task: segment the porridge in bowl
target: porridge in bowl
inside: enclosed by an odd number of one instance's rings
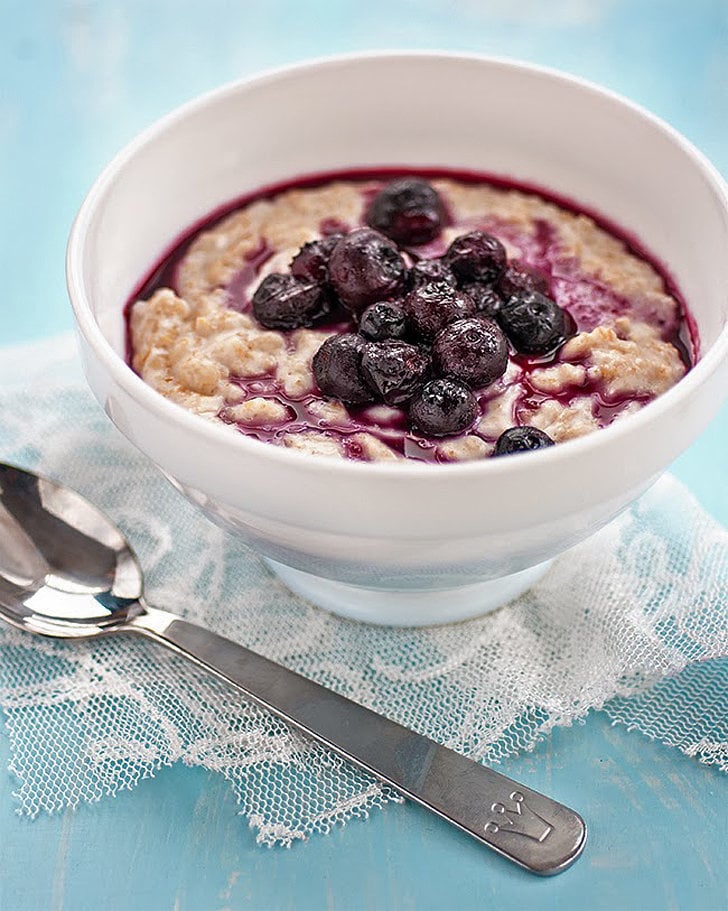
[[[634,412],[675,384],[691,366],[698,346],[683,303],[657,265],[615,229],[540,192],[473,175],[378,172],[329,175],[258,193],[186,235],[128,303],[129,360],[137,373],[158,392],[195,413],[262,441],[311,453],[368,461],[411,459],[438,462],[480,459],[548,446],[595,431]]]

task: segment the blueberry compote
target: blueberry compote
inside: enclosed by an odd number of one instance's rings
[[[282,335],[281,352],[295,350],[304,329],[318,333],[307,338],[308,387],[298,394],[287,392],[276,365],[238,374],[223,357],[219,370],[237,407],[220,406],[217,418],[262,441],[289,446],[296,435],[311,434],[335,444],[337,454],[356,460],[403,457],[424,461],[448,461],[530,451],[604,426],[650,401],[678,379],[697,358],[697,335],[675,285],[635,241],[598,216],[536,189],[473,173],[379,170],[320,175],[266,189],[224,208],[190,230],[138,289],[126,307],[129,359],[149,383],[156,384],[135,361],[134,306],[166,288],[185,298],[184,268],[206,237],[215,249],[215,231],[232,231],[237,213],[290,197],[294,206],[312,213],[306,241],[295,246],[285,263],[280,259],[287,246],[262,230],[229,265],[228,235],[220,237],[227,256],[220,285],[212,288],[216,306],[252,316],[255,328]],[[323,212],[315,197],[345,186],[348,210]],[[251,419],[244,406],[252,402],[275,403],[271,418]]]

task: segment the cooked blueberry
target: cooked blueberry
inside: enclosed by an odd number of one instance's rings
[[[483,231],[474,231],[455,238],[443,257],[461,283],[475,282],[493,283],[498,279],[506,266],[506,251],[502,243],[495,237]]]
[[[456,290],[447,281],[439,280],[427,284],[410,292],[404,299],[402,304],[406,314],[409,328],[415,336],[426,341],[431,339],[448,324],[474,314],[474,304],[470,297]]]
[[[330,337],[323,343],[314,356],[312,362],[313,372],[320,390],[325,395],[335,397],[348,404],[362,404],[372,401],[374,397],[364,381],[361,372],[362,356],[367,343],[358,335],[351,333],[345,333]]]
[[[497,440],[493,455],[498,456],[519,452],[531,451],[554,445],[554,441],[544,432],[530,425],[508,428]]]
[[[367,224],[401,244],[422,244],[434,239],[438,234],[445,219],[444,207],[438,194],[428,182],[422,179],[405,177],[393,180],[377,193],[370,205],[365,218]]]
[[[468,387],[458,381],[446,378],[429,381],[412,400],[409,413],[412,430],[426,436],[445,436],[460,433],[469,427],[475,420],[479,413],[478,402]]]
[[[369,344],[364,352],[362,359],[361,371],[365,381],[376,394],[386,403],[393,406],[405,404],[424,383],[428,372],[430,360],[428,354],[418,347],[396,339],[390,339],[382,342]]]
[[[328,264],[331,253],[342,236],[341,234],[333,234],[305,244],[291,261],[290,270],[293,275],[300,279],[317,283],[325,283],[328,279]]]
[[[433,346],[433,366],[437,374],[454,378],[473,388],[485,387],[503,375],[508,363],[508,345],[502,330],[492,321],[480,318],[470,318],[457,321],[444,328],[436,337]]]
[[[503,303],[497,315],[500,324],[514,348],[521,353],[533,355],[542,355],[550,353],[559,346],[572,331],[572,321],[568,314],[550,298],[538,292],[526,292],[513,295]]]
[[[253,295],[252,304],[253,312],[258,322],[266,328],[288,330],[304,327],[311,327],[330,312],[330,301],[324,290],[317,284],[302,281],[290,274],[273,273],[267,276],[260,284]]]
[[[514,294],[525,292],[538,292],[545,295],[549,294],[549,282],[545,275],[530,267],[518,262],[512,262],[507,265],[505,270],[498,280],[498,291],[503,299],[507,299]]]
[[[362,314],[359,327],[359,332],[371,341],[380,341],[390,338],[402,338],[406,331],[406,317],[403,309],[398,303],[385,301],[371,305]]]
[[[341,301],[346,308],[358,314],[368,306],[376,302],[394,297],[403,289],[406,269],[405,264],[397,248],[388,238],[369,228],[360,228],[341,238],[334,247],[329,260],[329,280]]]
[[[462,291],[470,297],[471,297],[474,303],[476,312],[482,315],[491,317],[496,314],[501,305],[501,298],[492,285],[488,285],[477,282],[467,284],[462,287]]]
[[[433,258],[431,259],[422,259],[414,264],[407,274],[407,286],[409,290],[417,289],[433,281],[443,280],[452,286],[456,287],[456,279],[452,271],[446,263],[441,258]]]

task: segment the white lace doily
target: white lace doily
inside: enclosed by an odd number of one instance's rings
[[[126,532],[145,567],[148,600],[220,632],[473,758],[493,761],[531,747],[555,725],[570,724],[594,708],[604,708],[612,718],[728,771],[728,721],[721,701],[728,686],[728,532],[712,520],[674,479],[665,477],[629,511],[597,535],[558,560],[542,582],[512,605],[484,618],[447,627],[418,630],[381,629],[338,619],[293,597],[245,546],[201,517],[115,429],[84,387],[68,338],[2,355],[0,382],[0,451],[4,459],[68,482],[102,507]],[[0,704],[5,711],[20,810],[30,815],[109,797],[177,761],[221,772],[231,783],[242,809],[264,844],[286,844],[397,798],[389,789],[296,734],[260,709],[244,704],[238,694],[165,650],[135,639],[72,644],[38,639],[0,627]]]

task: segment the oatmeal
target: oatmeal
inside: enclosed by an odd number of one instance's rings
[[[128,307],[131,366],[149,385],[184,408],[260,440],[309,453],[370,461],[413,459],[433,461],[473,460],[570,440],[622,419],[674,385],[689,368],[691,356],[684,311],[655,266],[595,220],[530,191],[452,177],[387,179],[347,176],[255,198],[193,234],[170,255]]]

